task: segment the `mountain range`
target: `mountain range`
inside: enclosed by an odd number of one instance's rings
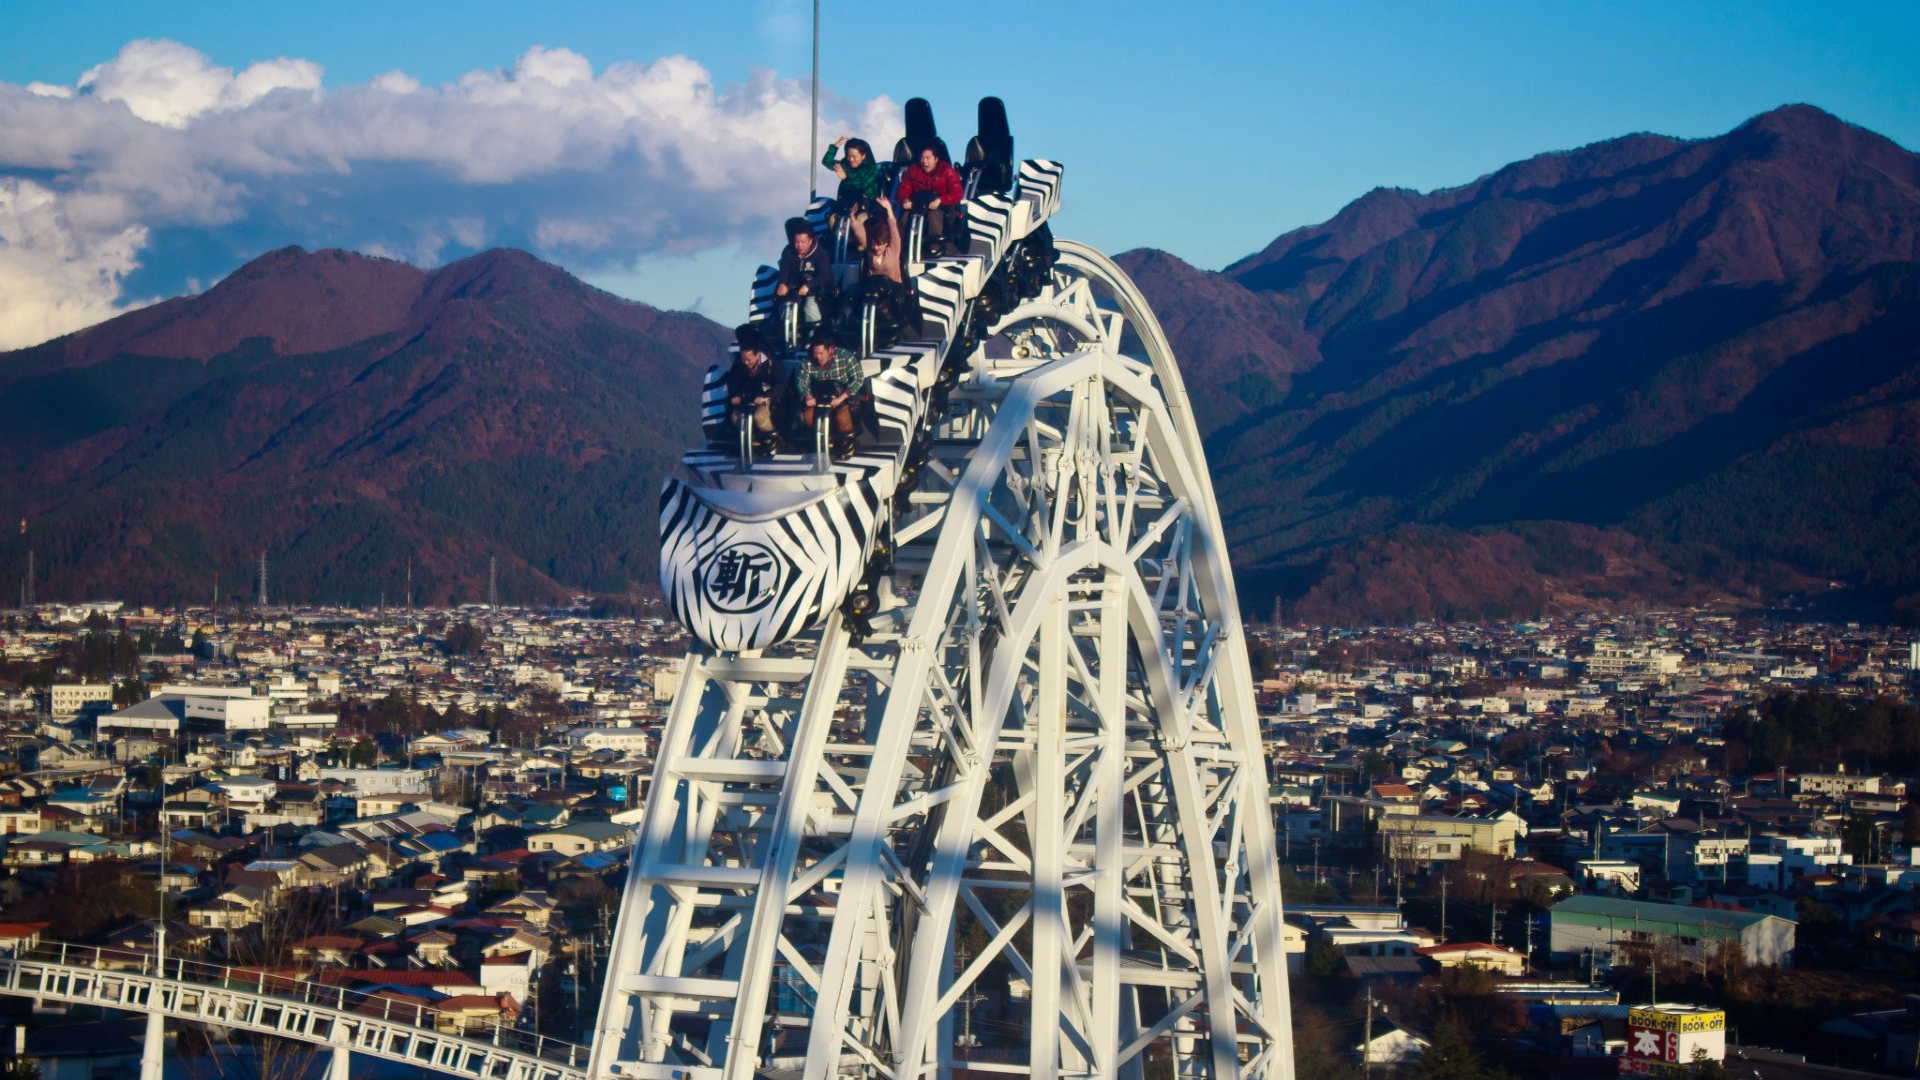
[[[403,604],[410,558],[415,600],[481,600],[495,574],[506,600],[547,600],[578,589],[622,594],[653,582],[658,480],[699,429],[693,407],[706,363],[720,354],[731,334],[699,315],[663,312],[601,292],[519,250],[492,250],[432,271],[344,252],[285,249],[259,257],[201,295],[171,300],[0,359],[0,507],[22,519],[40,571],[38,595],[208,599],[222,571],[228,593],[256,594],[256,552],[269,552],[268,598]]]
[[[1456,189],[1370,191],[1324,224],[1292,231],[1218,273],[1148,249],[1122,255],[1175,344],[1195,403],[1248,607],[1261,613],[1274,596],[1310,619],[1523,618],[1563,608],[1815,596],[1920,617],[1920,156],[1809,106],[1788,106],[1710,140],[1633,135],[1517,163]],[[650,587],[658,481],[694,434],[698,378],[729,338],[715,322],[613,298],[522,252],[494,250],[431,272],[340,251],[265,254],[203,294],[169,301],[0,359],[0,512],[27,519],[27,535],[8,538],[10,569],[34,548],[43,595],[205,598],[217,571],[251,594],[255,552],[270,551],[272,579],[290,599],[400,603],[408,557],[418,600],[479,599],[493,559],[507,600]]]
[[[1245,593],[1285,595],[1308,618],[1516,617],[1552,607],[1844,592],[1869,606],[1914,614],[1920,583],[1920,156],[1810,106],[1785,106],[1710,140],[1634,135],[1516,163],[1465,186],[1431,193],[1373,190],[1319,226],[1292,231],[1219,273],[1203,273],[1160,251],[1122,256],[1169,332],[1196,400]]]

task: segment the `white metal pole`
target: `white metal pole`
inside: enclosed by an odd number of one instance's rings
[[[819,127],[819,80],[820,0],[813,1],[812,75],[810,99],[809,205],[818,191],[817,176],[819,165],[818,143]]]

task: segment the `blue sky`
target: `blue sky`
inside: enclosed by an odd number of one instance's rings
[[[303,67],[275,68],[260,77],[290,90],[262,99],[227,88],[155,143],[154,161],[191,161],[192,182],[230,185],[219,206],[193,206],[169,193],[115,194],[128,214],[119,233],[82,234],[102,219],[75,200],[106,185],[100,151],[40,156],[31,124],[0,137],[0,177],[19,177],[15,206],[42,190],[81,250],[115,273],[119,305],[207,284],[250,255],[285,242],[369,247],[430,264],[491,243],[523,243],[617,292],[730,320],[740,314],[751,264],[772,255],[776,239],[756,240],[804,191],[804,123],[790,124],[809,66],[806,3],[336,3],[68,2],[0,6],[0,83],[70,89],[139,38],[176,42],[230,73],[283,57],[317,64],[318,92]],[[995,92],[1007,100],[1022,155],[1061,158],[1069,167],[1062,231],[1111,250],[1155,246],[1215,269],[1291,228],[1320,221],[1375,185],[1429,189],[1466,182],[1512,160],[1635,131],[1707,137],[1780,103],[1808,101],[1913,148],[1920,138],[1920,4],[1367,4],[972,3],[938,8],[957,16],[924,47],[903,48],[901,6],[825,2],[822,80],[840,117],[859,117],[879,98],[930,97],[952,142],[970,132],[974,99]],[[351,90],[396,70],[431,90],[484,71],[523,82],[537,66],[515,66],[536,45],[584,59],[598,78],[612,65],[685,55],[737,97],[726,114],[739,124],[783,126],[759,152],[737,159],[690,147],[684,134],[613,134],[565,166],[478,166],[443,148],[364,150],[347,129]],[[258,113],[298,93],[330,101],[295,148]],[[675,190],[656,158],[694,153],[736,175]],[[485,124],[486,87],[449,124]],[[110,95],[111,70],[68,100]],[[279,165],[261,171],[252,141],[263,138]],[[676,224],[649,219],[650,192]],[[501,138],[522,141],[539,133],[507,125]],[[422,141],[437,137],[436,120],[411,128]],[[760,92],[753,78],[797,80]],[[515,215],[516,200],[541,210]]]

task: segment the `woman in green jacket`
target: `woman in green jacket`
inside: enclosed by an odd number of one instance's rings
[[[864,140],[844,135],[829,145],[821,164],[833,171],[840,179],[831,219],[836,226],[841,215],[850,215],[853,238],[860,252],[864,252],[866,247],[865,225],[866,213],[863,207],[869,202],[881,197],[881,178],[869,144]]]

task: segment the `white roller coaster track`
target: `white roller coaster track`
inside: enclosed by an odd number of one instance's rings
[[[1178,366],[1144,299],[1111,260],[1083,245],[1061,242],[1050,285],[999,319],[958,385],[925,411],[933,443],[915,488],[885,501],[894,587],[910,599],[856,629],[835,609],[781,645],[763,650],[692,649],[666,725],[609,966],[589,1073],[659,1080],[745,1080],[762,1070],[806,1080],[843,1076],[946,1079],[953,1069],[1038,1076],[1292,1078],[1279,873],[1246,650],[1218,512]],[[980,992],[1014,1011],[987,1017],[995,1037],[964,1047],[960,1036]]]
[[[289,976],[266,975],[257,969],[222,967],[173,958],[156,967],[151,957],[88,946],[52,943],[30,951],[0,954],[0,994],[144,1013],[150,1023],[141,1076],[159,1078],[161,1070],[159,1021],[169,1018],[306,1042],[330,1049],[336,1054],[329,1080],[346,1080],[346,1055],[357,1053],[478,1080],[586,1080],[587,1048],[511,1028],[441,1030],[438,1025],[451,1019],[428,1008]]]

